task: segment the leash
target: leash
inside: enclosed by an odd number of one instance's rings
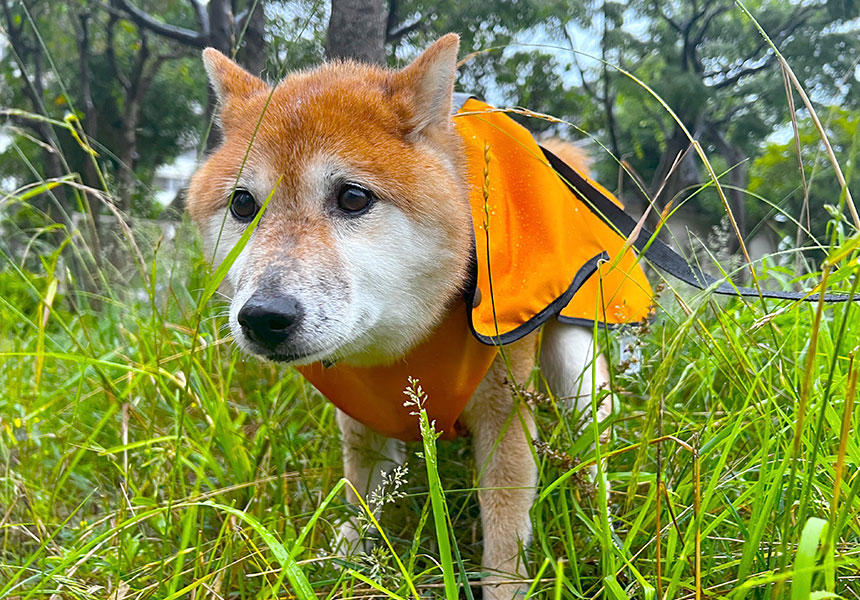
[[[634,247],[653,264],[665,272],[690,285],[702,290],[709,289],[717,294],[736,296],[815,302],[819,301],[821,295],[744,287],[736,287],[725,281],[707,274],[700,268],[691,264],[667,245],[655,237],[651,231],[643,227],[633,243]],[[579,197],[594,214],[625,237],[629,237],[637,225],[635,220],[575,170],[547,149],[540,147],[549,163],[572,192]],[[824,293],[823,302],[860,301],[860,299],[848,294],[836,294]]]

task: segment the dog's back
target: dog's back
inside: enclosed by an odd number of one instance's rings
[[[590,168],[593,161],[584,148],[580,146],[558,138],[549,138],[541,142],[542,146],[557,156],[575,170],[584,174],[589,174]]]

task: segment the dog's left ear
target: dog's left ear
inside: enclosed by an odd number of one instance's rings
[[[457,57],[459,49],[459,35],[450,32],[439,39],[414,61],[395,75],[401,85],[411,93],[413,108],[413,132],[417,133],[432,125],[450,121],[453,89],[457,66]]]

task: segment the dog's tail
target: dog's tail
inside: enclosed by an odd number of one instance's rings
[[[592,159],[584,148],[573,143],[556,138],[547,138],[541,142],[541,145],[566,163],[576,171],[589,176]]]

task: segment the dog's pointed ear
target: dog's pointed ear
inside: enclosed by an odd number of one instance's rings
[[[223,106],[231,98],[247,98],[268,88],[267,84],[261,79],[249,73],[229,58],[214,48],[209,47],[203,50],[203,62],[210,82],[219,102]]]
[[[411,91],[412,98],[414,125],[413,131],[418,132],[434,124],[445,122],[449,122],[452,103],[452,98],[457,67],[457,57],[459,49],[459,35],[450,32],[439,39],[413,62],[396,74],[402,86]]]

